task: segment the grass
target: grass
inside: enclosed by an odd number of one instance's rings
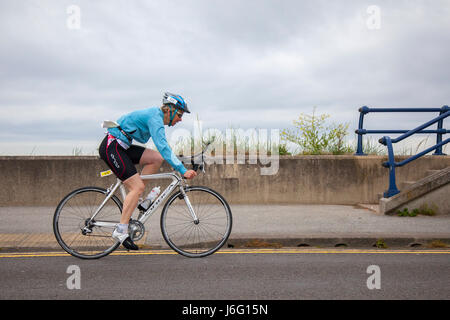
[[[213,141],[210,147],[209,151],[213,156],[226,155],[252,155],[256,156],[260,154],[268,155],[275,154],[290,154],[285,143],[284,145],[278,141],[272,141],[269,137],[271,134],[271,130],[262,130],[250,129],[246,130],[233,128],[228,128],[224,134],[217,130],[212,129],[203,131],[201,136],[197,137],[181,137],[171,145],[175,154],[182,155],[199,152],[206,141]]]
[[[224,155],[251,154],[257,155],[260,154],[271,154],[275,151],[280,155],[352,155],[356,153],[357,147],[357,138],[354,142],[348,141],[344,141],[339,148],[315,151],[313,152],[303,149],[297,144],[283,138],[281,130],[278,143],[271,144],[266,137],[261,141],[258,140],[258,130],[252,129],[245,130],[237,128],[229,128],[225,134],[214,135],[209,133],[202,137],[203,141],[210,139],[214,137],[215,139],[213,146],[217,149],[211,155],[223,153]],[[363,153],[369,155],[378,155],[387,156],[387,148],[378,142],[378,138],[369,137],[363,140]],[[395,156],[409,156],[414,155],[425,149],[428,143],[429,137],[425,137],[415,146],[409,146],[399,145],[394,151]],[[191,138],[191,141],[186,140],[177,142],[173,147],[173,150],[200,150],[201,140],[199,139],[195,140]],[[446,153],[448,145],[443,146],[443,152]],[[270,130],[267,130],[267,134],[270,135]]]
[[[417,209],[414,209],[414,210],[410,212],[408,209],[409,208],[404,208],[404,209],[400,211],[400,210],[397,211],[397,215],[401,217],[413,217],[417,216]]]
[[[363,149],[363,153],[369,155],[386,155],[387,153],[387,148],[379,143],[377,139],[370,137],[371,138],[363,139],[363,143],[362,145]],[[357,147],[355,141],[355,145],[354,150],[356,154]]]
[[[388,248],[386,244],[383,239],[378,239],[374,245],[374,247],[379,248],[385,249]]]
[[[423,215],[429,216],[433,216],[436,214],[437,210],[437,206],[435,205],[430,205],[430,208],[427,203],[423,203],[417,210],[418,210],[417,213]]]
[[[434,240],[430,242],[425,245],[429,248],[445,248],[450,247],[447,244],[440,240]]]
[[[79,156],[83,155],[82,148],[76,147],[73,149],[72,150],[72,155],[75,156]]]
[[[414,217],[418,215],[432,216],[436,215],[436,213],[438,209],[436,205],[432,204],[433,205],[427,205],[429,204],[425,203],[423,204],[417,208],[412,209],[410,212],[408,208],[403,208],[403,210],[399,210],[397,211],[397,215],[401,217]]]

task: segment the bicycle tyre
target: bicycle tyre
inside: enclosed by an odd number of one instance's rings
[[[228,239],[232,228],[232,215],[230,207],[224,198],[217,192],[209,188],[201,186],[192,186],[184,189],[198,218],[197,224],[190,214],[180,191],[173,194],[167,201],[162,211],[160,225],[163,237],[168,245],[175,251],[184,256],[192,258],[204,257],[212,254],[221,248]],[[178,232],[178,239],[174,236]]]
[[[61,200],[56,209],[53,219],[53,229],[56,239],[59,244],[65,251],[73,256],[83,259],[97,259],[106,256],[115,250],[121,244],[111,237],[113,229],[93,226],[92,233],[82,235],[82,230],[86,225],[86,221],[92,216],[94,211],[102,202],[106,196],[108,190],[97,187],[83,187],[72,191]],[[96,218],[108,218],[112,215],[112,221],[119,223],[122,210],[122,203],[114,194],[98,214]]]

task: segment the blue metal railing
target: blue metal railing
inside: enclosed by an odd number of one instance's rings
[[[442,122],[446,117],[450,116],[450,112],[448,108],[447,110],[434,119],[425,123],[414,129],[408,131],[402,135],[394,139],[387,136],[382,137],[379,141],[382,144],[387,146],[388,152],[388,161],[383,163],[383,167],[389,168],[389,189],[384,193],[384,197],[387,198],[392,196],[400,192],[397,188],[395,178],[395,168],[400,167],[430,152],[434,150],[441,150],[440,154],[442,154],[442,146],[450,142],[450,137],[442,142],[442,136],[435,145],[407,159],[400,162],[395,162],[394,157],[393,149],[392,145],[416,133],[423,133],[423,129],[428,127],[437,122],[442,126]]]
[[[363,128],[364,116],[369,113],[384,112],[437,112],[441,115],[450,110],[449,106],[446,105],[440,108],[371,108],[364,106],[359,109],[360,115],[358,129],[354,132],[358,134],[357,149],[355,155],[366,155],[363,151],[363,135],[368,134],[396,134],[407,133],[409,130],[368,130]],[[437,133],[436,143],[439,144],[442,140],[442,135],[445,134],[450,133],[450,130],[443,129],[443,120],[438,120],[437,130],[421,130],[415,133],[428,134],[433,133]],[[435,155],[444,155],[442,152],[442,145],[436,149]]]

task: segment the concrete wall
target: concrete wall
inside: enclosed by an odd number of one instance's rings
[[[379,204],[379,212],[386,214],[396,214],[400,210],[407,208],[410,213],[415,209],[432,209],[435,214],[450,214],[450,200],[447,195],[450,195],[450,166],[445,169],[437,171],[423,179],[406,187],[403,191],[389,198],[382,198]]]
[[[421,197],[413,200],[399,207],[395,208],[391,214],[396,214],[398,210],[402,211],[406,208],[409,212],[413,212],[414,209],[419,209],[424,208],[433,210],[434,213],[438,215],[450,215],[450,203],[449,199],[450,191],[450,182],[444,186],[440,188],[434,190],[428,193],[425,197]]]
[[[388,170],[380,165],[387,160],[385,156],[282,156],[279,161],[279,169],[276,175],[260,175],[261,164],[214,164],[206,167],[206,174],[201,173],[189,184],[205,185],[217,190],[231,203],[249,204],[253,203],[306,204],[310,203],[351,205],[361,203],[377,203],[377,195],[388,189]],[[108,169],[101,159],[94,157],[77,157],[1,156],[0,161],[0,206],[37,206],[48,205],[55,206],[67,193],[76,188],[89,185],[108,187],[116,181],[114,176],[100,178],[99,172]],[[425,156],[402,167],[396,169],[398,186],[403,181],[413,181],[423,178],[429,169],[442,169],[450,166],[450,156]],[[166,171],[170,170],[168,165],[164,164],[162,170]],[[159,181],[162,186],[168,185],[169,181]],[[398,157],[396,161],[406,158]]]

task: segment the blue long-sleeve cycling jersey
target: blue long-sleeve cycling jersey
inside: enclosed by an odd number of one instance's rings
[[[164,114],[160,108],[154,107],[132,112],[121,117],[117,121],[121,128],[133,139],[141,143],[147,143],[150,138],[151,137],[156,147],[164,159],[176,170],[183,174],[187,171],[183,164],[175,155],[169,145],[166,138],[164,124]],[[109,128],[108,132],[128,145],[132,144],[125,135],[117,128]]]

